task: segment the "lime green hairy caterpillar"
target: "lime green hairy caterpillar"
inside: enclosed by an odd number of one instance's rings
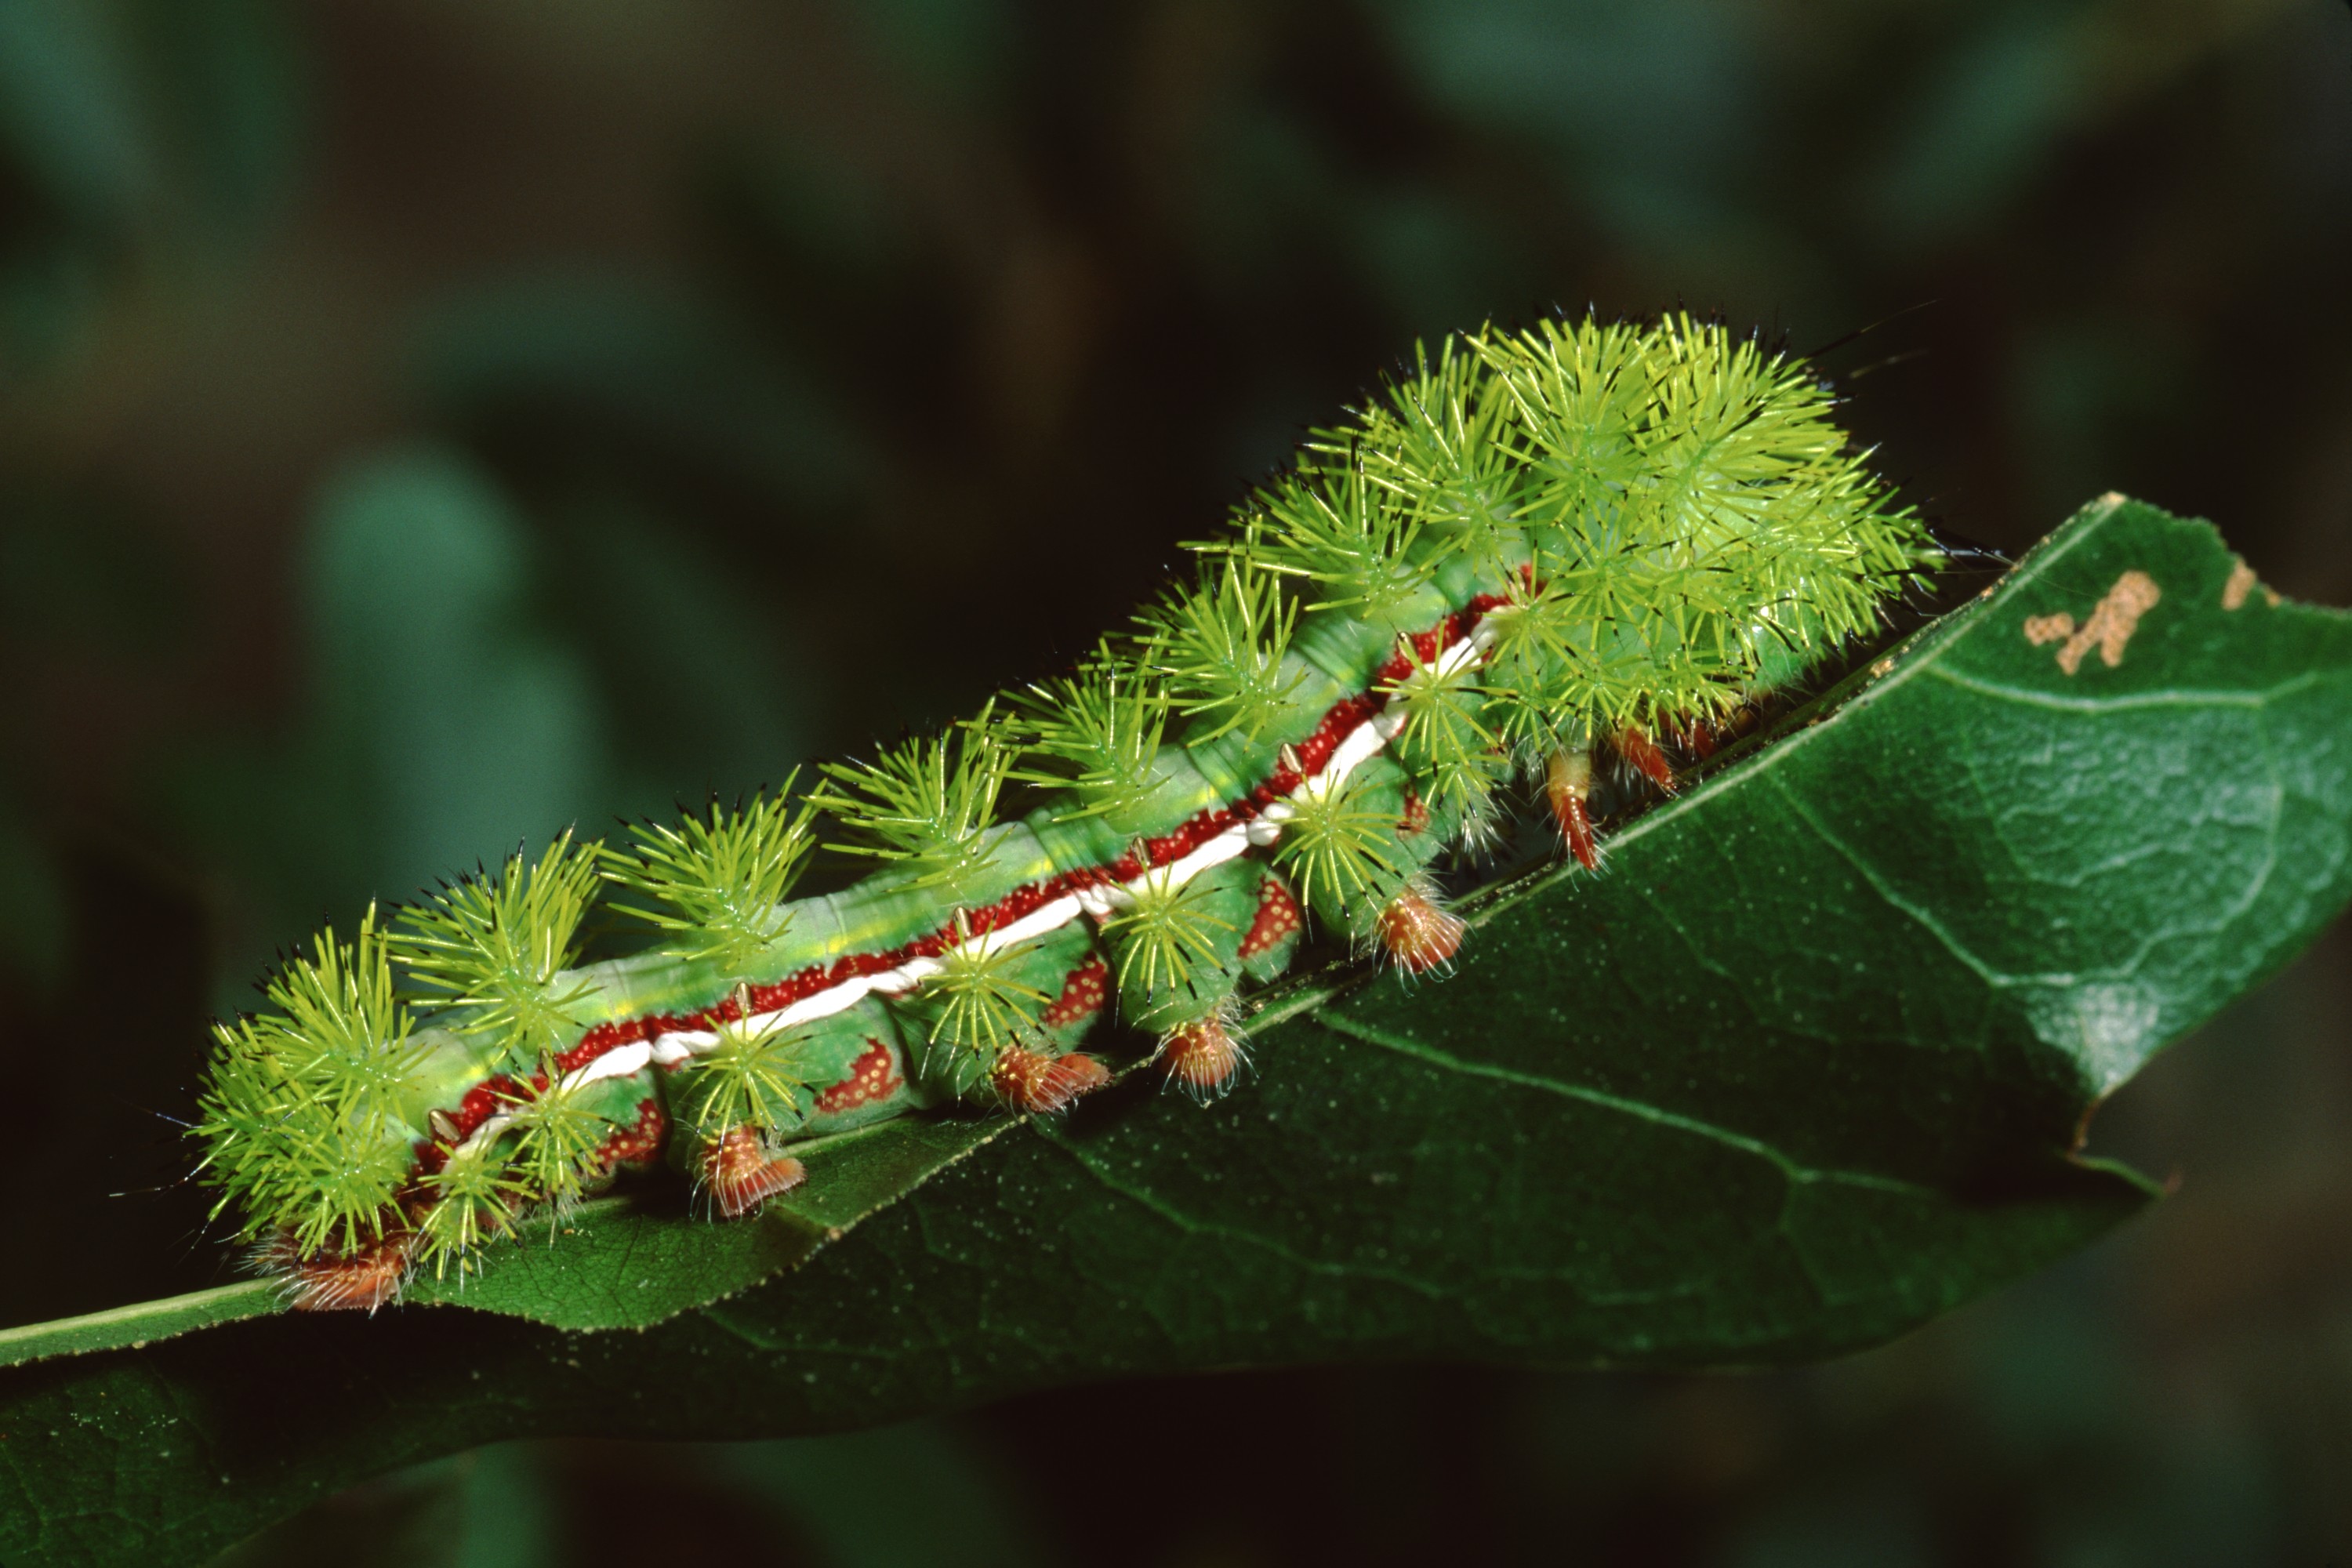
[[[723,1215],[741,1215],[805,1178],[793,1142],[958,1100],[1028,1113],[1055,1112],[1111,1077],[1079,1044],[1112,1014],[1173,1085],[1205,1098],[1231,1086],[1243,1061],[1235,993],[1284,973],[1309,924],[1416,974],[1445,968],[1465,936],[1430,875],[1445,854],[1496,840],[1524,783],[1574,858],[1595,866],[1595,762],[1670,791],[1675,770],[1881,617],[1937,560],[1920,522],[1867,470],[1804,363],[1678,315],[1647,326],[1571,319],[1451,337],[1245,501],[1223,535],[1193,546],[1199,568],[1066,674],[995,700],[949,731],[822,768],[818,782],[594,844],[572,837],[312,944],[268,983],[265,1012],[222,1026],[201,1105],[202,1174],[300,1308],[376,1307],[419,1268],[462,1275],[531,1212],[568,1205],[625,1169],[667,1161]],[[600,896],[655,933],[637,956],[580,966],[577,933]],[[820,847],[872,863],[865,879],[825,897],[789,897]]]

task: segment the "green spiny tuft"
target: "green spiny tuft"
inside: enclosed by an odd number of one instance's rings
[[[942,969],[929,985],[940,1009],[930,1033],[931,1044],[947,1047],[961,1059],[986,1060],[1004,1046],[1034,1034],[1040,1012],[1053,998],[1019,977],[1023,948],[997,943],[989,932],[972,936],[963,915],[958,913],[955,942],[938,956]]]
[[[1349,900],[1398,879],[1401,874],[1387,850],[1395,824],[1392,813],[1373,802],[1359,773],[1332,784],[1303,787],[1291,797],[1275,853],[1276,862],[1289,873],[1303,902],[1326,905]]]
[[[1187,738],[1197,742],[1237,730],[1254,739],[1284,708],[1305,677],[1304,671],[1285,671],[1284,659],[1300,607],[1285,597],[1278,578],[1255,568],[1244,556],[1229,555],[1207,566],[1198,585],[1177,594],[1144,619],[1150,635],[1146,656],[1171,682],[1177,710],[1186,717],[1211,721],[1192,727]]]
[[[697,1058],[677,1101],[681,1122],[710,1143],[740,1126],[751,1125],[772,1136],[782,1137],[802,1125],[811,1112],[809,1058],[813,1037],[808,1029],[752,1021],[749,990],[738,987],[734,1018],[716,1024],[717,1044]]]
[[[231,1087],[215,1082],[197,1131],[213,1140],[216,1157],[233,1138],[240,1144],[233,1154],[213,1160],[204,1170],[205,1179],[224,1191],[215,1217],[233,1197],[245,1213],[240,1234],[249,1239],[286,1233],[302,1253],[355,1250],[399,1226],[394,1198],[413,1163],[410,1145],[313,1118],[302,1100],[264,1089],[257,1075]],[[225,1061],[216,1069],[226,1074],[236,1069]]]
[[[208,1145],[198,1173],[223,1194],[215,1215],[234,1201],[245,1211],[242,1234],[253,1237],[289,1230],[302,1250],[352,1249],[378,1237],[398,1218],[390,1205],[410,1163],[413,1132],[401,1119],[404,1094],[426,1051],[412,1038],[410,1017],[394,994],[388,952],[372,905],[352,942],[340,942],[331,927],[321,932],[309,955],[297,954],[272,977],[264,991],[271,1010],[214,1026],[218,1047],[202,1098],[195,1134]]]
[[[1263,573],[1307,580],[1319,587],[1311,608],[1351,610],[1370,618],[1393,620],[1423,592],[1434,571],[1426,550],[1419,548],[1423,524],[1412,510],[1356,462],[1328,468],[1301,467],[1260,493],[1243,517],[1243,549]]]
[[[1514,584],[1515,601],[1496,616],[1486,686],[1497,694],[1492,724],[1514,746],[1539,744],[1547,732],[1588,732],[1679,713],[1719,713],[1745,700],[1767,661],[1783,665],[1874,626],[1882,600],[1911,584],[1923,562],[1916,518],[1887,508],[1887,496],[1830,417],[1831,401],[1801,365],[1680,315],[1646,329],[1592,321],[1551,321],[1520,333],[1475,333],[1468,342],[1510,414],[1490,449],[1513,453],[1520,471],[1516,501],[1488,507],[1486,520],[1516,516],[1522,542],[1500,550],[1507,563],[1524,549],[1528,576]]]
[[[1641,416],[1649,385],[1650,332],[1644,329],[1586,318],[1572,321],[1550,320],[1518,334],[1486,329],[1468,337],[1468,347],[1494,379],[1495,393],[1510,405],[1523,474],[1519,516],[1530,525],[1554,524],[1608,510],[1624,489],[1644,479],[1629,433]]]
[[[1124,664],[1107,639],[1076,675],[1033,687],[1018,696],[1026,753],[1050,765],[1012,770],[1009,778],[1071,791],[1077,800],[1064,819],[1102,815],[1118,817],[1139,808],[1160,781],[1157,762],[1170,716],[1171,698],[1150,670]]]
[[[1463,340],[1448,337],[1433,365],[1425,349],[1417,346],[1414,374],[1391,384],[1384,403],[1365,413],[1360,429],[1326,441],[1321,449],[1361,468],[1368,483],[1388,494],[1391,513],[1411,520],[1432,557],[1459,554],[1494,569],[1512,564],[1520,531],[1526,456],[1515,400]],[[1402,554],[1412,534],[1401,530],[1383,551],[1392,563]],[[1377,601],[1379,577],[1356,585],[1358,599]],[[1391,565],[1390,577],[1401,583],[1412,575]]]
[[[985,862],[985,831],[992,825],[996,801],[1016,756],[995,721],[993,699],[978,715],[937,736],[915,736],[884,751],[871,763],[824,763],[823,773],[833,784],[809,797],[862,841],[837,846],[845,852],[904,863],[919,870],[918,886],[956,882]]]
[[[614,907],[651,923],[677,939],[665,953],[688,962],[711,961],[731,971],[748,971],[785,931],[789,914],[782,903],[795,884],[813,843],[814,805],[793,805],[790,794],[795,774],[780,788],[730,809],[712,800],[707,819],[688,814],[677,827],[654,823],[632,827],[633,846],[627,850],[605,850],[604,877],[658,903],[659,909],[618,903]]]
[[[1118,977],[1122,989],[1139,984],[1142,994],[1156,996],[1186,988],[1199,965],[1217,965],[1217,932],[1232,933],[1236,929],[1210,908],[1216,891],[1212,879],[1203,876],[1176,882],[1169,867],[1154,868],[1125,889],[1125,906],[1101,922],[1103,934],[1118,943]]]
[[[1577,690],[1567,672],[1574,658],[1568,640],[1575,634],[1574,614],[1561,604],[1569,590],[1554,579],[1537,580],[1532,572],[1514,574],[1507,583],[1504,604],[1489,611],[1481,625],[1489,643],[1479,678],[1486,698],[1480,720],[1509,755],[1523,764],[1534,764],[1554,751],[1589,745],[1592,734],[1576,705]]]
[[[1412,667],[1390,694],[1392,710],[1404,720],[1391,745],[1397,761],[1423,783],[1425,800],[1433,812],[1468,821],[1481,820],[1493,790],[1509,768],[1502,745],[1482,719],[1488,700],[1475,661],[1424,661],[1410,642],[1404,647]]]
[[[537,1200],[528,1183],[511,1173],[502,1156],[489,1146],[453,1152],[440,1170],[423,1174],[417,1184],[427,1202],[412,1222],[416,1237],[418,1265],[431,1268],[436,1279],[446,1278],[453,1265],[461,1275],[479,1265],[476,1256],[485,1244],[512,1233],[515,1215]]]
[[[592,1104],[583,1089],[568,1089],[551,1075],[546,1083],[521,1082],[505,1095],[502,1112],[511,1120],[506,1135],[515,1141],[509,1163],[512,1173],[539,1199],[562,1212],[578,1202],[589,1179],[602,1173],[597,1153],[615,1125]]]
[[[597,845],[575,845],[569,829],[551,842],[536,864],[527,864],[520,851],[509,858],[499,874],[467,877],[402,913],[400,926],[386,938],[394,954],[415,982],[444,995],[451,1026],[462,1033],[495,1035],[515,1054],[533,1057],[554,1048],[572,1020],[567,1011],[586,993],[584,985],[558,986],[557,976],[576,959],[575,934],[597,886]]]

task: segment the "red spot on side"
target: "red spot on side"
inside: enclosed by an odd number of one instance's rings
[[[1170,1082],[1204,1101],[1221,1096],[1232,1084],[1245,1058],[1240,1044],[1219,1018],[1213,1016],[1175,1028],[1165,1038],[1158,1059]]]
[[[348,1252],[328,1251],[304,1257],[298,1255],[290,1234],[282,1234],[264,1249],[261,1261],[272,1271],[281,1275],[289,1286],[289,1304],[295,1310],[314,1311],[357,1310],[372,1312],[396,1299],[409,1271],[414,1244],[413,1233],[398,1229]]]
[[[867,1047],[853,1063],[849,1075],[821,1092],[814,1101],[819,1114],[836,1113],[888,1099],[904,1086],[891,1050],[883,1041],[868,1038]]]
[[[770,1156],[756,1128],[743,1124],[729,1131],[704,1151],[701,1161],[702,1183],[721,1215],[731,1219],[754,1211],[769,1198],[800,1184],[805,1178],[804,1167],[795,1158]]]
[[[1426,832],[1430,826],[1431,816],[1428,806],[1417,792],[1408,789],[1405,795],[1402,813],[1399,824],[1399,834],[1409,836]]]
[[[1377,918],[1375,929],[1380,941],[1403,972],[1421,974],[1449,963],[1459,950],[1466,927],[1462,919],[1439,908],[1421,893],[1408,890],[1391,901]]]
[[[1098,1014],[1108,1000],[1108,967],[1102,958],[1096,955],[1071,971],[1066,978],[1060,994],[1039,1016],[1039,1023],[1045,1028],[1056,1030],[1072,1027]]]
[[[1246,961],[1265,954],[1299,932],[1304,925],[1301,909],[1296,898],[1280,877],[1268,875],[1261,879],[1258,906],[1252,924],[1238,949],[1238,958]]]
[[[649,1096],[639,1103],[634,1126],[614,1131],[599,1149],[595,1157],[603,1170],[609,1171],[621,1166],[641,1168],[657,1161],[668,1132],[668,1120],[657,1100]]]
[[[1000,1051],[991,1072],[991,1086],[1008,1107],[1024,1113],[1046,1114],[1059,1112],[1082,1095],[1108,1084],[1110,1074],[1095,1058],[1080,1053],[1054,1057],[1018,1047],[1007,1047]]]

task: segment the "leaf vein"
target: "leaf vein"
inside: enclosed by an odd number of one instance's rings
[[[1365,1279],[1397,1285],[1432,1300],[1449,1300],[1454,1293],[1401,1271],[1309,1257],[1267,1237],[1237,1226],[1203,1219],[1188,1214],[1157,1194],[1122,1181],[1082,1148],[1047,1131],[1045,1141],[1066,1152],[1102,1187],[1144,1208],[1186,1234],[1238,1242],[1264,1251],[1303,1272],[1335,1278]]]
[[[2278,700],[2315,684],[2324,678],[2321,671],[2306,670],[2267,688],[2240,691],[2164,690],[2076,697],[2011,686],[1959,672],[1935,661],[1924,672],[1936,679],[1979,695],[2021,705],[2076,713],[2105,713],[2163,708],[2262,710]]]
[[[1464,1075],[1485,1078],[1570,1099],[1700,1137],[1769,1163],[1793,1185],[1830,1182],[1908,1194],[1927,1194],[1931,1190],[1896,1178],[1873,1173],[1808,1167],[1761,1140],[1703,1120],[1604,1091],[1496,1065],[1465,1059],[1421,1042],[1334,1015],[1318,1015],[1313,1021],[1339,1034]]]

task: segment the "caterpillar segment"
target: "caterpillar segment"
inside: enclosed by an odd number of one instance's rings
[[[1248,928],[1236,949],[1236,957],[1245,975],[1264,984],[1287,972],[1305,930],[1305,915],[1295,893],[1281,875],[1268,868],[1260,873],[1255,907]]]
[[[570,836],[315,942],[270,979],[262,1012],[220,1025],[199,1119],[200,1174],[297,1308],[375,1310],[420,1270],[462,1281],[498,1244],[633,1170],[667,1163],[720,1219],[750,1214],[821,1175],[795,1152],[806,1140],[951,1105],[1054,1115],[1108,1083],[1122,1053],[1203,1102],[1229,1091],[1248,1064],[1239,996],[1286,973],[1309,938],[1379,957],[1406,977],[1444,974],[1469,937],[1438,889],[1448,856],[1496,844],[1531,797],[1578,864],[1599,863],[1595,759],[1619,758],[1641,788],[1675,791],[1675,754],[1697,759],[1881,616],[1936,557],[1831,418],[1832,399],[1800,363],[1680,315],[1644,326],[1571,319],[1454,337],[1417,359],[1343,426],[1321,431],[1197,553],[1198,570],[1066,674],[991,702],[970,720],[759,796],[591,844]],[[600,900],[651,933],[636,955],[583,964],[576,936]],[[820,849],[847,856],[867,874],[835,892],[793,897]]]

